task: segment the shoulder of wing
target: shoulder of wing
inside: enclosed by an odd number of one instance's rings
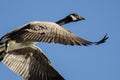
[[[59,29],[63,29],[62,26],[60,26],[57,24],[53,22],[46,22],[36,21],[32,21],[34,22],[30,22],[25,26],[29,26],[27,28],[29,27],[29,29],[41,30],[42,29],[56,29],[54,28]]]

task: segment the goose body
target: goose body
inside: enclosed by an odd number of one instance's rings
[[[51,66],[51,62],[49,60],[44,54],[42,50],[36,46],[35,47],[36,42],[42,42],[53,43],[57,43],[67,45],[83,45],[85,46],[93,44],[100,44],[104,42],[108,38],[106,34],[100,41],[96,42],[94,42],[88,41],[79,37],[78,37],[69,31],[63,28],[61,25],[71,22],[79,21],[80,20],[85,20],[83,19],[85,18],[81,17],[73,17],[77,14],[73,15],[73,14],[66,17],[66,18],[56,22],[42,22],[38,21],[30,22],[8,33],[1,38],[0,43],[1,48],[6,47],[4,48],[5,52],[3,57],[0,59],[4,59],[1,61],[8,66],[8,67],[26,80],[64,80],[64,78]]]

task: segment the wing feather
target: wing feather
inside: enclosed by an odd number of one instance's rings
[[[25,25],[20,28],[13,31],[5,35],[8,37],[17,41],[26,41],[41,42],[45,42],[52,43],[50,42],[57,43],[68,45],[90,45],[88,44],[92,42],[88,41],[76,36],[76,35],[73,34],[69,31],[65,29],[57,24],[50,22],[32,22],[30,23],[29,23]]]
[[[2,62],[8,66],[8,67],[19,75],[21,76],[26,80],[64,80],[62,76],[53,68],[48,60],[44,54],[42,53],[41,52],[38,48],[36,49],[34,49],[29,47],[27,48],[23,48],[11,51],[8,52],[5,56]]]

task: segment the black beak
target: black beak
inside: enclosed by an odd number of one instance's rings
[[[80,15],[79,20],[85,20],[85,18],[81,16]]]

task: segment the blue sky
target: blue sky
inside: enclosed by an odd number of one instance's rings
[[[1,37],[8,32],[28,22],[33,21],[49,21],[54,22],[62,18],[71,13],[76,13],[86,18],[86,20],[84,21],[64,25],[64,27],[70,30],[75,34],[81,37],[91,41],[96,41],[100,39],[104,36],[104,34],[108,33],[109,38],[106,43],[98,46],[94,46],[96,45],[86,47],[82,46],[66,46],[57,44],[39,43],[38,46],[42,48],[47,57],[51,60],[52,64],[57,71],[67,80],[120,80],[120,49],[119,45],[120,37],[119,38],[120,30],[120,0],[74,0],[76,1],[70,0],[18,0],[1,0],[0,3],[0,37]],[[0,61],[0,80],[24,80],[10,70],[3,64]]]

